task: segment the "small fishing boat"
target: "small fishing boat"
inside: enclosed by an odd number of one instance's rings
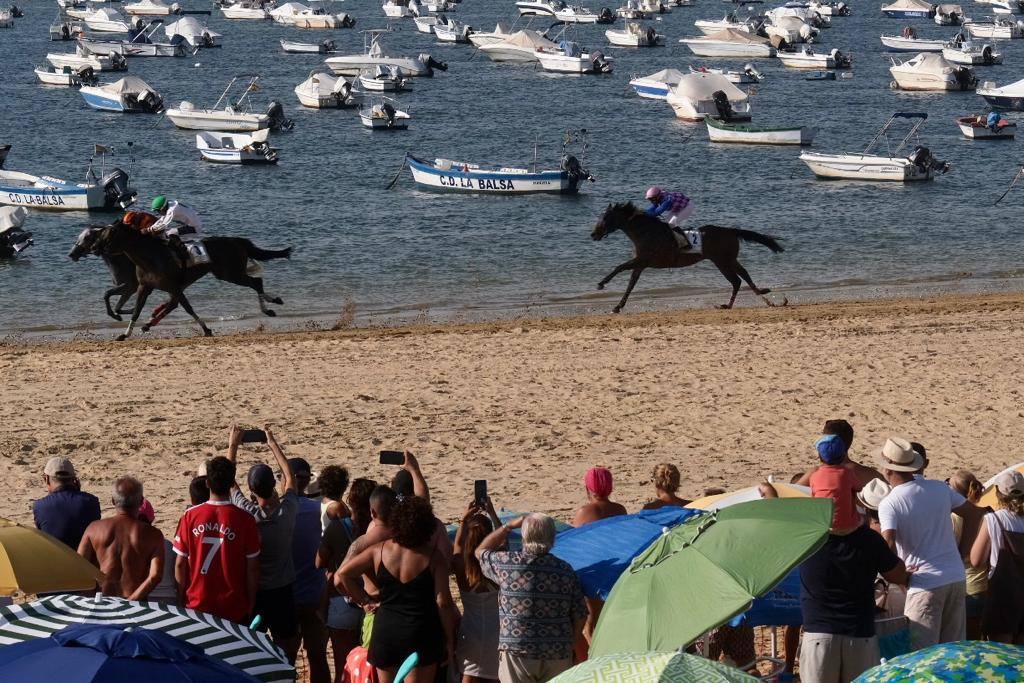
[[[677,117],[684,120],[699,122],[709,116],[729,122],[739,122],[751,120],[751,111],[748,95],[719,74],[704,72],[685,74],[670,91],[666,99]]]
[[[983,115],[970,115],[956,118],[956,122],[964,137],[971,139],[984,139],[988,140],[999,139],[1011,139],[1015,138],[1016,124],[1001,118],[993,126],[989,125],[987,117]]]
[[[284,40],[280,39],[280,44],[284,52],[289,53],[333,54],[336,50],[335,42],[331,40],[325,40],[318,43],[304,43]]]
[[[565,3],[560,0],[519,0],[515,3],[520,15],[521,16],[534,15],[538,15],[542,16],[547,15],[554,17],[556,12],[565,8]]]
[[[576,194],[582,180],[593,179],[581,166],[579,161],[573,155],[564,155],[560,167],[556,170],[539,170],[535,163],[532,172],[529,168],[504,166],[486,166],[438,158],[431,162],[407,154],[406,161],[418,188],[432,191],[512,195],[544,193],[561,194]]]
[[[164,33],[173,43],[176,36],[179,36],[194,48],[210,48],[218,46],[218,39],[223,35],[210,29],[193,17],[187,16],[164,26]]]
[[[716,120],[710,117],[704,117],[710,141],[727,143],[779,145],[811,145],[815,132],[814,128],[800,127],[759,127],[748,125],[728,123]]]
[[[643,77],[635,76],[629,83],[639,97],[650,99],[665,100],[671,88],[678,84],[685,74],[675,69],[665,69]]]
[[[159,21],[154,21],[147,27],[140,27],[131,31],[128,39],[114,40],[101,40],[93,38],[82,37],[78,39],[78,45],[87,53],[102,55],[108,55],[119,54],[125,57],[177,57],[184,56],[188,50],[189,43],[180,37],[175,37],[169,42],[163,43],[154,41],[155,34],[161,29]]]
[[[949,164],[937,161],[927,148],[918,145],[908,157],[898,156],[912,138],[916,137],[918,131],[928,117],[925,113],[899,113],[893,115],[874,136],[862,152],[858,154],[833,154],[804,152],[799,157],[817,177],[827,179],[850,179],[854,180],[906,182],[930,180],[938,173],[944,173],[949,170]],[[881,139],[887,140],[886,134],[895,122],[902,120],[912,121],[910,130],[898,145],[886,156],[877,156],[871,153]]]
[[[985,99],[987,103],[993,107],[1001,110],[1024,111],[1024,79],[997,88],[995,82],[989,81],[983,82],[976,92]]]
[[[607,74],[612,72],[614,65],[613,58],[605,56],[601,51],[587,51],[576,42],[568,40],[562,40],[556,50],[551,50],[547,48],[538,49],[535,54],[542,69],[549,72],[575,74]]]
[[[430,13],[434,13],[451,12],[457,10],[457,3],[449,0],[428,0],[420,5]]]
[[[106,172],[106,156],[112,153],[112,149],[96,145],[87,169],[85,183],[76,183],[47,175],[43,176],[3,169],[10,145],[0,146],[0,204],[50,210],[112,210],[125,208],[135,202],[136,192],[129,184],[130,173],[114,166]],[[95,167],[99,156],[99,170]]]
[[[247,132],[275,127],[273,116],[283,117],[280,103],[271,102],[268,113],[255,113],[250,111],[250,95],[258,89],[257,85],[260,76],[252,74],[243,74],[233,78],[214,105],[207,109],[198,109],[190,101],[182,101],[178,107],[166,110],[166,116],[176,127],[184,129],[237,132]],[[232,104],[229,93],[238,81],[248,83],[239,98]]]
[[[394,100],[384,97],[379,97],[366,102],[359,112],[362,125],[373,130],[407,130],[411,115],[406,111],[397,108],[398,103]]]
[[[813,81],[836,80],[837,78],[835,71],[813,71],[805,74],[804,80],[809,81]]]
[[[99,55],[86,52],[79,46],[74,53],[47,53],[46,60],[57,69],[62,70],[65,66],[75,70],[90,66],[94,71],[121,71],[127,69],[127,61],[122,53],[117,53],[106,55]]]
[[[1024,7],[1019,0],[989,0],[989,4],[992,12],[997,15],[1020,15],[1024,14]]]
[[[828,53],[817,53],[807,47],[791,52],[781,51],[777,52],[777,56],[783,65],[790,68],[803,69],[846,69],[851,67],[852,59],[835,48]]]
[[[511,34],[506,39],[492,42],[482,45],[477,49],[493,61],[502,62],[525,63],[538,61],[537,53],[542,50],[553,52],[558,51],[558,45],[537,31],[525,29]]]
[[[93,86],[82,86],[79,91],[88,106],[96,110],[123,113],[160,113],[164,107],[162,97],[150,86],[141,79],[134,76],[126,76],[110,84]]]
[[[358,80],[362,89],[371,92],[395,92],[411,89],[410,80],[402,76],[399,70],[393,67],[379,66],[372,70],[368,70],[359,76]]]
[[[128,14],[138,16],[168,16],[174,14],[180,14],[182,10],[181,6],[177,3],[166,4],[161,0],[140,0],[137,2],[123,5],[124,11]]]
[[[894,79],[891,87],[909,91],[954,91],[973,90],[977,82],[973,70],[968,67],[955,65],[947,61],[940,55],[929,53],[922,53],[907,61],[899,62],[894,59],[889,71]]]
[[[279,151],[268,144],[269,129],[263,129],[249,134],[237,134],[203,131],[196,134],[196,146],[203,160],[215,163],[254,165],[277,164]]]
[[[429,34],[432,34],[434,30],[434,26],[438,23],[439,19],[435,16],[422,16],[414,18],[414,23],[418,32]]]
[[[556,10],[554,15],[557,20],[567,24],[596,24],[600,22],[600,15],[585,7],[564,5],[564,6]]]
[[[116,33],[127,33],[132,26],[132,22],[119,13],[116,9],[110,8],[101,8],[86,14],[81,19],[90,30],[97,32]]]
[[[850,16],[851,12],[850,6],[844,2],[834,2],[830,0],[811,0],[810,2],[802,3],[787,3],[787,5],[797,5],[801,4],[823,16],[831,17],[838,16]]]
[[[34,69],[34,73],[40,82],[47,85],[78,87],[82,85],[94,85],[99,82],[92,68],[87,66],[76,69],[66,66],[60,69],[56,69],[52,66],[46,65]]]
[[[324,71],[320,68],[311,71],[307,79],[294,88],[295,94],[301,104],[306,107],[317,109],[354,107],[361,102],[361,96],[353,90],[352,83],[343,77],[333,75]]]
[[[971,38],[1004,39],[1019,39],[1024,37],[1024,21],[1017,20],[1007,17],[993,19],[989,21],[976,21],[968,19],[963,23],[963,28]]]
[[[780,17],[764,24],[761,29],[769,39],[778,37],[790,45],[800,43],[812,43],[817,41],[820,35],[820,29],[812,26],[798,17],[792,16],[780,16]]]
[[[15,18],[13,12],[7,9],[0,9],[0,28],[10,28],[14,26],[14,20]]]
[[[887,16],[891,18],[931,18],[934,13],[934,6],[924,0],[897,0],[890,4],[882,6],[882,12]]]
[[[220,5],[220,9],[225,18],[229,19],[244,20],[265,20],[271,18],[267,6],[272,6],[272,2],[263,2],[263,0],[240,0],[238,1]]]
[[[730,12],[722,20],[696,20],[693,25],[704,35],[709,36],[720,32],[727,29],[731,29],[746,33],[756,34],[764,22],[763,17],[748,17],[744,19],[740,19],[735,12]]]
[[[787,3],[786,5],[768,10],[763,14],[770,23],[775,23],[781,19],[790,18],[796,18],[813,28],[827,28],[831,26],[831,17],[822,14],[816,10],[806,6],[797,6],[791,3]]]
[[[83,25],[66,19],[59,12],[56,18],[49,28],[49,41],[69,41],[74,39],[84,31]]]
[[[638,21],[627,20],[622,30],[609,29],[604,32],[611,45],[630,47],[651,47],[664,45],[665,36],[660,34],[652,27],[643,27]]]
[[[943,57],[948,61],[955,64],[974,65],[980,65],[984,66],[1000,64],[1004,61],[1001,53],[996,52],[990,44],[975,43],[966,41],[957,46],[953,44],[944,48],[942,52]]]
[[[777,54],[775,49],[768,40],[757,35],[732,29],[725,29],[716,33],[705,36],[680,39],[679,43],[685,43],[692,53],[698,56],[747,58],[756,57],[773,57]]]
[[[494,31],[490,32],[474,32],[470,34],[469,39],[472,44],[478,48],[489,44],[499,42],[508,38],[511,34],[508,26],[502,22],[498,22],[495,27]]]
[[[943,48],[948,42],[944,39],[927,39],[919,38],[914,28],[908,26],[904,28],[900,36],[890,36],[884,35],[880,37],[882,44],[887,47],[889,51],[906,52],[941,52]]]
[[[391,18],[403,18],[413,16],[413,13],[410,9],[408,0],[386,0],[382,6],[383,11],[386,17]]]
[[[752,84],[762,81],[764,77],[751,63],[746,63],[741,71],[736,71],[720,68],[716,68],[701,66],[699,67],[689,66],[689,73],[711,73],[721,75],[732,84]]]
[[[447,64],[434,60],[429,54],[421,54],[416,57],[393,57],[385,55],[380,43],[382,34],[390,32],[390,29],[374,29],[364,31],[364,53],[331,57],[324,61],[335,74],[358,76],[363,70],[373,68],[379,65],[393,66],[401,70],[403,75],[419,77],[432,77],[435,69],[447,70]]]
[[[957,26],[963,23],[966,16],[962,7],[956,4],[940,4],[935,6],[934,23],[941,26]]]
[[[468,43],[472,31],[471,27],[456,21],[442,14],[437,16],[437,21],[433,27],[434,34],[440,42],[461,43]]]

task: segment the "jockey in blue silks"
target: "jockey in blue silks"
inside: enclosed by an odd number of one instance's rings
[[[660,217],[685,238],[679,225],[686,219],[693,215],[695,211],[695,205],[692,199],[680,192],[667,192],[656,186],[648,189],[645,195],[652,205],[645,211],[647,215],[654,217]]]

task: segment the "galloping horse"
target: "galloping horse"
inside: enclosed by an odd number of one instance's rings
[[[773,237],[749,230],[709,225],[697,228],[701,236],[701,251],[682,251],[672,228],[660,219],[649,216],[630,202],[616,204],[609,204],[591,232],[592,239],[597,241],[617,230],[624,232],[634,245],[634,258],[619,265],[596,286],[600,290],[620,272],[632,270],[631,278],[624,294],[613,312],[620,312],[643,271],[648,268],[662,269],[687,267],[706,259],[711,261],[733,286],[731,300],[719,308],[732,308],[743,279],[756,294],[765,297],[771,290],[756,287],[746,270],[737,260],[740,241],[753,242],[766,246],[775,253],[783,252],[783,248]],[[765,298],[767,305],[774,305]]]

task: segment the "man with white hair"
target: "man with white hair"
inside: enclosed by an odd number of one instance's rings
[[[555,542],[555,521],[546,515],[531,514],[511,521],[498,528],[483,540],[475,552],[484,575],[499,586],[500,635],[499,640],[499,680],[503,683],[542,683],[550,680],[571,667],[574,642],[580,637],[587,612],[581,585],[571,565],[549,553]],[[522,551],[498,551],[506,546],[510,531],[520,528],[522,532]]]

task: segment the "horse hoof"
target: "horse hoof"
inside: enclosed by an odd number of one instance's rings
[[[119,341],[124,341],[127,339],[127,335],[123,334],[117,336],[115,340],[121,342]]]
[[[731,304],[724,304],[718,306],[718,309],[723,310],[728,310],[732,308]]]
[[[768,288],[763,288],[765,289],[760,289],[755,292],[759,295],[766,295],[770,293],[772,289]]]
[[[604,284],[600,283],[597,286],[597,290],[603,290],[605,286]]]
[[[612,312],[615,314],[617,314],[621,312],[621,307],[615,307]]]
[[[150,328],[150,325],[143,325],[141,329],[142,332],[145,333],[149,332]]]
[[[276,317],[276,312],[270,309],[264,310],[264,314],[269,317]]]
[[[274,298],[269,301],[277,305],[283,305],[284,303],[282,299],[280,298]]]
[[[204,329],[204,337],[212,337],[213,335],[212,331],[208,329]]]
[[[123,319],[121,315],[114,313],[110,313],[110,317],[117,321],[123,321]]]

